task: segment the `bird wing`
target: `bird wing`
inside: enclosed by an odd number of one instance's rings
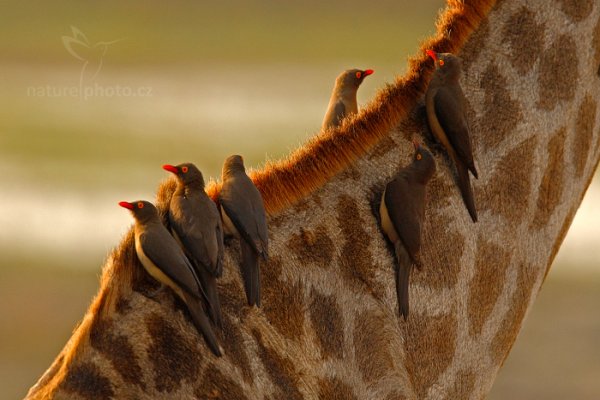
[[[461,90],[460,87],[452,87],[442,86],[438,88],[434,98],[435,113],[442,128],[460,160],[469,167],[473,166],[473,158],[468,126],[463,111]]]
[[[333,126],[338,126],[342,123],[341,122],[346,115],[346,108],[342,100],[338,100],[335,105],[334,108],[334,117]]]
[[[216,275],[219,279],[222,276],[223,272],[224,248],[224,233],[220,213],[217,211],[219,213],[216,231],[217,231],[217,236],[218,254],[216,270]]]
[[[252,246],[245,241],[241,241],[241,248],[242,258],[241,269],[248,305],[252,306],[255,305],[260,306],[260,286],[259,257],[257,253],[252,248]]]
[[[409,314],[409,285],[410,275],[412,268],[412,259],[400,241],[395,243],[395,251],[398,262],[396,273],[396,288],[400,315],[401,314],[406,322]]]
[[[245,174],[241,174],[235,177],[230,178],[224,184],[220,194],[220,202],[226,213],[242,237],[253,247],[255,251],[266,257],[268,253],[268,230],[266,220],[266,215],[262,198],[259,192],[250,179]]]
[[[220,217],[215,204],[208,197],[198,196],[191,196],[186,198],[182,196],[178,199],[176,214],[170,212],[171,225],[175,230],[180,241],[194,261],[216,276],[222,274],[222,261],[223,255],[222,234],[220,224]]]
[[[391,221],[401,241],[414,263],[419,263],[418,255],[421,244],[421,237],[422,223],[424,215],[424,203],[425,187],[420,183],[410,180],[407,171],[402,171],[395,179],[388,184],[386,188],[384,201]]]
[[[346,115],[346,106],[340,98],[331,98],[323,123],[323,128],[328,128],[335,127],[339,126],[342,120]]]
[[[175,240],[165,229],[164,233],[144,232],[139,236],[140,244],[145,255],[166,275],[185,291],[198,298],[206,297],[195,272],[191,264]]]

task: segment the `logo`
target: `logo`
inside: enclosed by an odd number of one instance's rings
[[[109,46],[124,39],[118,39],[110,41],[102,41],[92,44],[84,33],[76,27],[71,26],[72,36],[62,36],[62,41],[65,48],[73,57],[79,60],[83,63],[80,76],[80,83],[82,83],[86,74],[91,74],[90,80],[94,80],[102,68],[104,58],[108,50]]]
[[[94,81],[103,67],[104,59],[110,46],[125,39],[118,39],[110,41],[100,41],[93,44],[84,33],[76,27],[70,26],[72,36],[62,36],[62,43],[69,54],[82,63],[78,86],[57,86],[53,85],[31,86],[27,88],[27,96],[36,97],[72,97],[84,100],[96,97],[148,97],[153,96],[152,87],[148,86],[110,85],[101,85]]]

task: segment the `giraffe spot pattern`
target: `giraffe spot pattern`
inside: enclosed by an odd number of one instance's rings
[[[553,110],[561,101],[569,101],[574,98],[577,85],[578,73],[578,58],[576,45],[574,41],[570,36],[562,35],[546,50],[542,53],[538,77],[538,100],[537,107],[542,110],[549,111]]]
[[[452,228],[453,224],[453,220],[446,215],[434,211],[433,214],[426,216],[423,232],[422,256],[423,266],[421,269],[415,269],[413,274],[411,274],[411,283],[429,287],[436,289],[451,288],[455,286],[458,280],[458,276],[460,269],[460,261],[465,245],[465,240],[462,234]],[[434,206],[427,206],[433,210]],[[445,238],[441,242],[440,238]],[[432,197],[436,194],[432,193]]]
[[[504,36],[508,42],[512,50],[510,60],[514,68],[521,74],[525,74],[530,72],[539,57],[539,52],[531,49],[542,49],[544,42],[545,30],[543,24],[537,24],[535,18],[535,14],[530,10],[524,6],[509,18],[504,27]]]
[[[350,285],[359,290],[372,289],[374,293],[380,294],[384,291],[379,283],[373,279],[375,268],[372,255],[369,249],[372,242],[371,236],[365,231],[364,227],[366,224],[360,214],[357,202],[351,197],[347,195],[339,196],[336,208],[337,214],[337,221],[340,227],[343,239],[341,252],[338,260],[338,264],[343,276]]]
[[[491,342],[490,350],[492,358],[497,365],[503,363],[511,348],[516,338],[519,331],[528,306],[536,276],[536,269],[522,263],[518,268],[518,276],[515,290],[509,302],[509,307],[496,333]]]
[[[102,319],[98,315],[93,322],[90,331],[90,342],[92,346],[106,357],[125,382],[137,385],[143,390],[147,389],[143,380],[143,374],[137,356],[134,351],[133,347],[129,342],[126,336],[113,334],[112,332],[114,328],[112,320]]]
[[[474,388],[477,374],[472,371],[460,371],[456,376],[452,387],[448,393],[444,398],[451,399],[466,399],[470,398],[470,395]]]
[[[312,324],[321,352],[325,357],[329,356],[337,358],[343,358],[344,354],[344,335],[342,314],[334,296],[329,296],[321,294],[314,290],[311,292],[310,317]]]
[[[366,311],[357,316],[355,322],[353,336],[353,340],[355,352],[356,362],[365,381],[370,384],[376,383],[394,369],[394,361],[389,351],[390,335],[386,328],[384,319],[382,315],[376,315],[371,311]]]
[[[194,395],[199,399],[215,399],[228,400],[232,399],[239,400],[243,400],[247,399],[242,388],[235,382],[219,371],[215,366],[210,365],[205,369],[201,382],[194,392]]]
[[[453,358],[457,339],[457,318],[453,313],[440,316],[433,316],[421,315],[417,318],[409,318],[404,327],[404,334],[405,340],[404,345],[407,358],[405,364],[408,374],[412,379],[413,386],[419,399],[427,398],[427,391],[438,379],[451,363]]]
[[[240,326],[234,324],[229,314],[224,313],[222,318],[223,326],[222,330],[216,332],[219,337],[219,342],[223,347],[225,356],[235,365],[238,367],[245,381],[251,383],[253,382],[252,369],[246,351],[246,346],[242,335],[240,332]]]
[[[295,206],[294,204],[294,213],[296,214],[307,211],[310,209],[309,201],[306,199],[302,199],[304,200],[300,200]]]
[[[319,392],[318,397],[319,399],[336,400],[357,400],[352,391],[351,387],[335,377],[319,378],[318,385]]]
[[[318,207],[322,207],[323,205],[321,196],[317,193],[319,192],[314,192],[311,197],[314,202]]]
[[[72,365],[65,379],[61,384],[61,389],[67,392],[76,394],[87,400],[106,399],[112,399],[115,395],[112,385],[109,379],[102,374],[100,368],[92,362],[83,362],[79,364]]]
[[[518,102],[512,98],[507,88],[509,86],[507,80],[500,72],[498,67],[494,64],[489,64],[483,73],[480,82],[480,86],[484,91],[484,111],[482,117],[475,121],[475,125],[473,131],[478,133],[474,135],[471,135],[475,145],[475,148],[480,147],[493,148],[499,145],[503,141],[505,137],[510,136],[523,117],[521,108]],[[484,145],[483,146],[475,144],[480,142]]]
[[[300,400],[304,398],[298,388],[298,381],[300,377],[293,364],[290,360],[280,357],[277,353],[266,346],[263,340],[261,333],[257,330],[253,330],[252,333],[256,340],[258,348],[258,354],[264,368],[278,391],[274,394],[274,398],[281,399]]]
[[[238,318],[242,321],[247,312],[247,308],[243,307],[247,302],[244,290],[239,281],[235,280],[232,280],[228,282],[218,282],[219,290],[219,298],[223,312],[223,314]],[[269,260],[269,264],[276,263],[276,257],[272,257],[273,260]],[[261,273],[264,272],[265,265],[264,262],[261,266]]]
[[[597,104],[595,100],[588,94],[586,94],[579,108],[575,129],[576,130],[573,144],[573,148],[571,152],[573,164],[575,165],[577,176],[581,177],[583,173],[589,157],[589,154],[592,149],[592,143]]]
[[[593,8],[594,0],[560,0],[559,2],[561,6],[562,11],[575,23],[581,22],[583,20],[588,16],[589,16]]]
[[[494,173],[487,186],[480,185],[476,187],[476,197],[479,201],[480,210],[488,209],[502,216],[516,227],[521,222],[528,209],[527,201],[531,187],[531,170],[534,166],[533,155],[537,139],[534,135],[514,148],[497,163]]]
[[[560,200],[563,192],[564,182],[564,148],[566,136],[566,128],[563,127],[553,135],[548,144],[548,148],[547,165],[539,187],[536,211],[531,226],[537,229],[544,227],[548,222]]]
[[[506,270],[510,261],[510,255],[507,251],[496,245],[486,240],[486,235],[480,234],[477,241],[477,248],[475,260],[475,273],[469,285],[470,286],[468,299],[469,333],[472,337],[480,335],[483,325],[487,320],[491,313],[504,287],[505,282]]]
[[[271,228],[279,228],[283,225],[286,220],[286,214],[278,214],[280,215],[268,217],[268,226]]]
[[[147,330],[150,338],[150,343],[146,351],[148,359],[152,367],[155,386],[158,391],[163,392],[172,392],[178,389],[181,385],[182,381],[195,382],[198,376],[201,359],[199,346],[194,344],[181,334],[179,330],[163,317],[155,313],[148,316],[145,321]]]
[[[361,178],[361,174],[357,167],[353,165],[348,165],[339,175],[342,180],[348,179],[353,181],[357,181]]]
[[[440,174],[436,174],[429,182],[427,185],[427,190],[426,199],[428,206],[435,210],[439,210],[446,207],[450,204],[450,199],[452,195],[454,190],[454,186],[446,179]]]
[[[124,296],[119,296],[115,304],[115,311],[120,314],[123,315],[132,310],[131,309],[131,308],[129,299]]]
[[[262,281],[266,283],[262,287],[262,298],[261,307],[266,318],[277,331],[286,338],[294,340],[299,340],[303,333],[303,327],[305,319],[304,285],[300,281],[292,282],[284,282],[280,279],[281,261],[277,259],[271,260],[267,264],[271,265],[275,261],[273,269],[269,267],[261,269],[262,277]]]
[[[333,257],[334,248],[334,244],[328,233],[327,229],[325,225],[319,225],[313,230],[301,228],[299,233],[292,234],[286,245],[303,265],[311,264],[315,264],[322,267],[329,267]]]
[[[373,148],[370,152],[369,157],[370,160],[375,160],[384,156],[389,152],[397,147],[395,143],[390,136],[386,136],[379,140],[379,141]]]
[[[478,27],[471,35],[466,43],[461,50],[460,55],[463,61],[462,66],[466,75],[474,61],[476,61],[477,57],[480,53],[482,48],[484,48],[490,32],[488,17],[482,19]]]

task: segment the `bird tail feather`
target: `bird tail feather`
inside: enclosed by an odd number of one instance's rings
[[[206,270],[201,266],[195,269],[197,270],[199,279],[206,295],[208,304],[208,310],[211,318],[215,325],[222,329],[222,318],[220,302],[217,289],[216,277]]]
[[[259,260],[259,255],[243,238],[240,240],[242,260],[241,270],[245,288],[248,304],[251,306],[255,305],[260,306],[260,283]]]
[[[210,322],[203,308],[202,303],[200,300],[184,292],[185,302],[192,318],[192,320],[197,330],[201,333],[205,340],[207,345],[214,354],[220,357],[222,354],[221,348],[211,327]]]
[[[408,253],[399,240],[395,244],[395,252],[397,257],[398,265],[396,273],[396,288],[400,314],[403,316],[405,321],[407,320],[409,313],[409,280],[412,267],[412,261]]]
[[[471,171],[471,172],[475,178],[476,179],[478,179],[478,174],[477,169],[476,169],[473,161],[472,160],[468,167],[468,170]]]
[[[465,205],[473,222],[477,222],[478,217],[475,205],[474,198],[470,181],[468,173],[468,169],[460,162],[455,163],[457,169],[458,177],[458,185]]]

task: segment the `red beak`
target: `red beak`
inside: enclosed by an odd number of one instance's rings
[[[374,73],[374,70],[370,69],[366,69],[368,70],[363,71],[364,76],[366,76],[370,75]]]
[[[426,50],[427,55],[431,57],[436,63],[438,59],[437,54],[437,53],[431,50]]]
[[[122,201],[118,203],[120,206],[126,208],[130,210],[132,210],[134,209],[134,205],[128,202]]]
[[[413,139],[413,143],[415,150],[418,150],[420,147],[420,143],[415,139]]]
[[[177,167],[176,167],[172,165],[166,164],[162,166],[163,169],[175,174],[178,174],[179,171],[178,171]]]

